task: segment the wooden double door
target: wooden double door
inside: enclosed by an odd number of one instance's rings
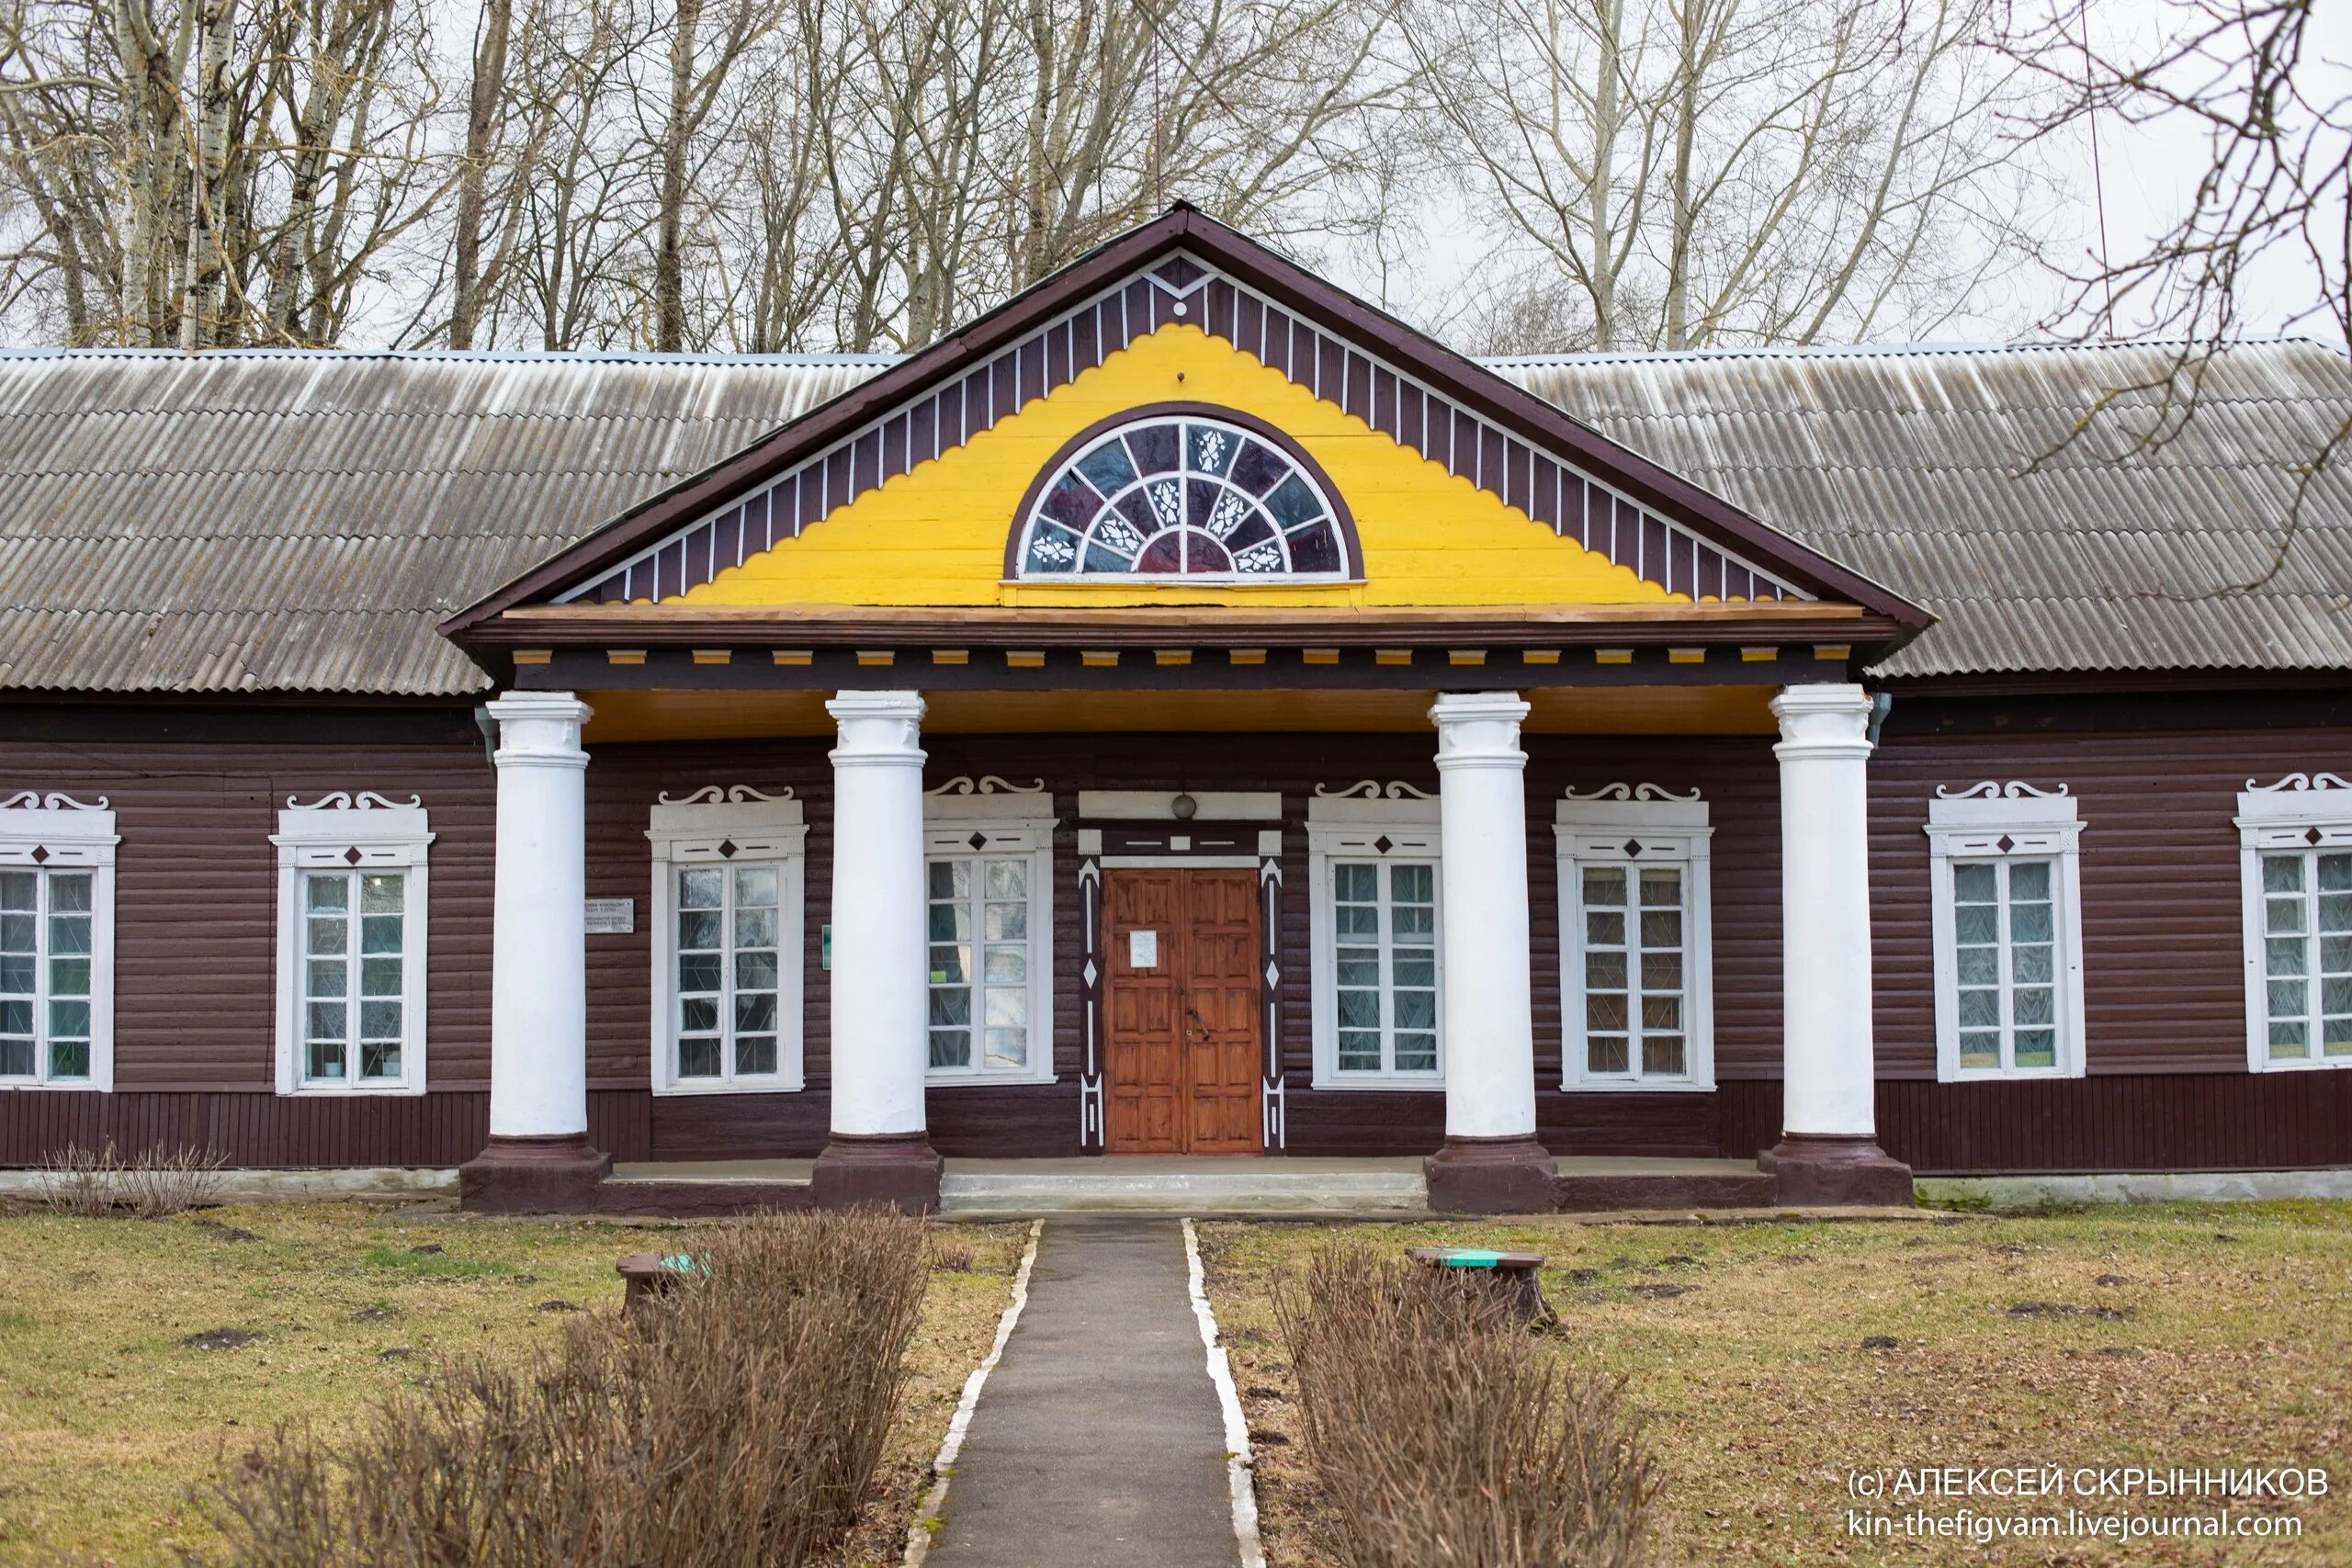
[[[1249,869],[1109,868],[1104,884],[1106,975],[1106,1153],[1259,1153],[1262,1145],[1260,1101],[1262,1053],[1260,913],[1257,873]]]

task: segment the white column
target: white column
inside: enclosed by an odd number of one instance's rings
[[[587,1129],[584,955],[584,772],[589,758],[581,746],[582,727],[592,709],[567,693],[516,693],[487,705],[499,728],[494,886],[490,1132],[493,1138],[584,1136]]]
[[[1442,887],[1441,950],[1448,1140],[1532,1139],[1535,1113],[1524,775],[1526,755],[1519,747],[1519,728],[1531,706],[1512,693],[1442,694],[1429,712],[1439,731]]]
[[[1866,771],[1871,699],[1859,684],[1833,683],[1786,687],[1770,704],[1783,737],[1774,750],[1781,761],[1785,1134],[1867,1139],[1874,1135],[1871,940],[1868,873]]]
[[[838,723],[839,744],[829,753],[835,772],[831,970],[831,1133],[854,1138],[923,1133],[927,1018],[922,768],[926,757],[919,744],[924,700],[913,691],[841,692],[826,707]]]

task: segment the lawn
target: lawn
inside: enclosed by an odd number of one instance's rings
[[[1657,1560],[1673,1564],[1952,1563],[2335,1565],[2352,1562],[2352,1203],[2099,1208],[2035,1216],[1923,1215],[1914,1222],[1589,1224],[1565,1219],[1322,1227],[1236,1223],[1202,1226],[1210,1290],[1252,1429],[1270,1561],[1278,1568],[1329,1564],[1313,1521],[1324,1506],[1302,1453],[1295,1388],[1268,1303],[1273,1273],[1330,1239],[1385,1249],[1443,1243],[1541,1250],[1544,1289],[1563,1321],[1555,1355],[1624,1379],[1662,1472]],[[2005,1464],[2326,1467],[2331,1492],[2322,1502],[2234,1506],[2301,1518],[2301,1539],[2106,1541],[2082,1537],[1980,1546],[1924,1537],[1875,1541],[1846,1534],[1849,1507],[1902,1517],[1906,1508],[1849,1499],[1849,1471],[1860,1467]],[[2222,1503],[2108,1500],[2084,1509],[2162,1516],[2221,1511]],[[1981,1513],[2059,1512],[2068,1500],[1976,1500]],[[1968,1505],[1957,1498],[1927,1505],[1947,1516]]]
[[[248,1438],[289,1417],[331,1426],[347,1421],[373,1399],[428,1375],[435,1357],[479,1352],[520,1360],[573,1311],[616,1311],[622,1292],[612,1264],[620,1254],[684,1246],[690,1228],[559,1221],[519,1223],[352,1204],[271,1204],[213,1210],[161,1221],[60,1219],[41,1213],[0,1216],[0,1563],[175,1563],[220,1545],[194,1496]],[[956,1226],[934,1234],[934,1255],[968,1249],[971,1269],[935,1268],[912,1355],[913,1381],[862,1525],[842,1554],[842,1563],[896,1562],[923,1481],[966,1376],[986,1353],[1023,1245],[1024,1226]]]

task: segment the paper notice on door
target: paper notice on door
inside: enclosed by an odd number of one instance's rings
[[[1158,963],[1158,932],[1154,930],[1131,930],[1129,936],[1129,963],[1131,967],[1148,969],[1156,967]]]

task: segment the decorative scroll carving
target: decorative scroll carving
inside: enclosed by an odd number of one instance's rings
[[[1615,783],[1589,793],[1579,793],[1571,786],[1564,791],[1563,799],[1570,801],[1666,801],[1696,802],[1702,799],[1702,793],[1695,788],[1686,795],[1678,795],[1660,786],[1646,783],[1633,784]]]
[[[297,795],[288,795],[286,804],[289,809],[322,810],[368,810],[380,808],[417,807],[421,806],[421,795],[413,795],[405,803],[398,802],[375,792],[363,790],[356,793],[342,791],[329,793],[308,807],[301,806]]]
[[[2006,784],[1986,780],[1955,792],[1948,786],[1938,786],[1936,794],[1939,798],[1957,800],[1974,798],[1995,799],[2045,798],[2065,797],[2069,793],[2069,786],[2063,783],[2052,790],[2040,789],[2019,781],[2010,781]]]
[[[1358,797],[1374,800],[1385,798],[1394,800],[1411,798],[1432,800],[1439,796],[1400,781],[1393,781],[1384,785],[1375,780],[1366,779],[1337,790],[1317,784],[1315,793],[1317,797],[1334,799]]]
[[[0,800],[0,809],[40,809],[102,810],[110,808],[109,797],[98,796],[95,805],[83,803],[61,792],[41,793],[28,790],[18,792]]]
[[[737,784],[724,787],[713,784],[700,787],[683,797],[674,798],[665,791],[658,795],[656,803],[666,806],[769,803],[791,800],[795,793],[792,787],[785,786],[778,793],[767,794],[747,784]]]
[[[2287,775],[2275,784],[2264,785],[2250,778],[2246,781],[2246,789],[2252,793],[2304,792],[2339,790],[2352,790],[2352,783],[2335,773],[2322,772],[2312,773],[2295,773]]]
[[[993,774],[980,776],[977,781],[969,775],[958,776],[925,792],[929,795],[985,795],[997,794],[1035,795],[1046,793],[1045,781],[1040,777],[1028,785],[1020,785]]]

